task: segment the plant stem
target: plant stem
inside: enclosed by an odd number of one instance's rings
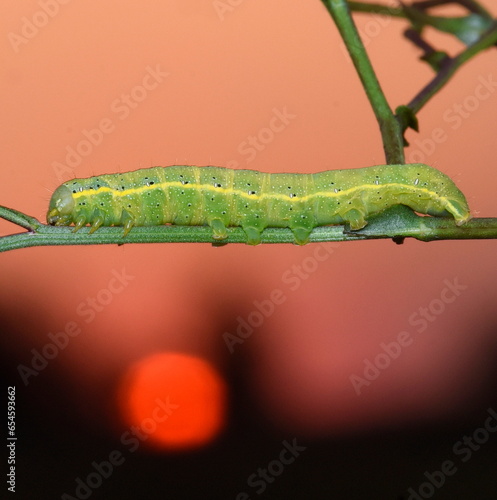
[[[229,243],[246,243],[247,239],[244,231],[238,227],[228,228],[228,239],[221,241],[212,239],[212,228],[205,226],[166,226],[134,227],[127,236],[123,238],[123,227],[101,227],[94,234],[89,234],[90,227],[84,227],[74,234],[71,227],[55,227],[42,224],[36,219],[20,214],[35,222],[36,229],[29,232],[0,237],[0,252],[23,248],[42,246],[82,245],[144,243],[208,243],[219,246]],[[497,239],[497,218],[481,219],[473,219],[458,228],[451,218],[425,217],[417,216],[412,210],[404,206],[395,206],[378,215],[369,217],[367,226],[359,231],[351,231],[345,226],[324,226],[315,228],[310,236],[310,242],[351,241],[374,239],[393,239],[399,242],[408,236],[423,241],[433,241],[457,239]],[[290,229],[282,228],[268,228],[262,232],[262,244],[278,243],[294,243],[294,236]],[[1,206],[0,214],[11,211]]]
[[[494,22],[491,28],[476,42],[468,47],[456,57],[448,60],[432,80],[415,96],[407,106],[416,114],[441,88],[445,86],[457,70],[465,63],[480,52],[488,48],[497,43],[497,22]]]
[[[20,226],[31,231],[35,230],[42,225],[38,220],[21,212],[6,207],[0,206],[0,218],[4,219]]]
[[[489,18],[492,18],[489,12],[481,6],[474,0],[419,0],[414,2],[412,6],[416,8],[422,9],[426,9],[446,5],[447,3],[451,3],[458,4],[465,8],[470,12]]]
[[[354,1],[349,1],[348,3],[351,11],[357,12],[374,13],[393,17],[408,18],[401,7],[395,7],[374,3],[365,3]],[[454,0],[450,3],[459,4],[464,7],[470,12],[474,13],[487,18],[491,18],[490,13],[476,2],[473,0]],[[415,2],[410,6],[423,10],[448,4],[447,0],[429,0],[427,1],[419,1]]]
[[[351,16],[346,0],[322,0],[335,22],[347,48],[374,112],[379,125],[387,164],[404,164],[404,154],[402,132],[399,124],[390,108],[378,81],[364,47]]]
[[[356,12],[360,12],[378,14],[394,17],[407,18],[402,8],[398,7],[393,7],[380,4],[370,3],[365,4],[361,2],[349,1],[348,3],[350,11]]]

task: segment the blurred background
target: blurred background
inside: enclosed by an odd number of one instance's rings
[[[257,498],[496,499],[497,434],[496,245],[495,241],[446,241],[427,244],[408,239],[401,247],[385,240],[322,244],[212,247],[206,244],[135,245],[25,249],[0,255],[0,332],[3,391],[15,386],[17,410],[16,494],[21,499],[212,498],[243,500]],[[200,0],[73,2],[59,0],[5,1],[1,4],[1,164],[0,203],[44,220],[51,192],[67,179],[161,165],[213,165],[276,172],[311,172],[336,168],[355,168],[385,163],[376,121],[331,19],[321,2]],[[474,216],[497,216],[495,158],[497,53],[494,49],[471,60],[419,114],[420,133],[408,132],[407,161],[428,163],[451,176],[467,197]],[[420,53],[401,36],[405,23],[378,16],[354,15],[384,91],[393,107],[407,103],[433,76],[428,66],[418,60]],[[431,33],[429,38],[455,55],[462,47],[451,38]],[[0,235],[20,229],[0,219]],[[494,3],[485,4],[497,16]]]

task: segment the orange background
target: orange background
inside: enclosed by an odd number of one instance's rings
[[[67,397],[74,399],[88,425],[119,433],[122,426],[113,400],[128,366],[157,351],[179,351],[209,360],[228,381],[230,369],[241,370],[248,389],[247,393],[270,427],[319,436],[445,419],[465,410],[476,394],[484,394],[495,359],[496,242],[492,241],[449,241],[427,244],[409,239],[401,247],[385,241],[330,244],[316,261],[316,245],[228,246],[221,248],[198,244],[32,248],[0,255],[0,306],[3,354],[14,365],[31,363],[31,349],[45,346],[48,333],[61,331],[72,320],[83,330],[28,386],[32,398],[40,377],[63,378]],[[30,20],[42,10],[36,1],[2,2],[1,33],[2,157],[0,203],[44,220],[51,192],[64,180],[171,164],[215,165],[275,172],[310,172],[328,169],[364,167],[385,162],[380,137],[373,114],[331,19],[320,2],[247,1],[220,13],[212,0],[67,2],[32,36],[19,43],[24,17]],[[495,89],[458,123],[450,120],[457,105],[471,105],[481,78],[497,80],[495,49],[477,57],[462,68],[444,90],[419,113],[420,133],[408,132],[411,144],[406,153],[449,174],[466,194],[474,216],[497,216],[495,193],[495,142],[497,95]],[[408,102],[433,75],[429,67],[417,59],[421,53],[401,37],[403,22],[357,14],[356,18],[379,78],[392,107]],[[372,360],[404,330],[415,340],[358,397],[349,377],[362,376],[366,359]],[[278,289],[285,301],[231,354],[222,335],[236,332],[239,317],[246,319],[255,310],[254,301],[265,301]],[[440,297],[446,281],[456,280],[467,288],[420,334],[408,318]],[[87,324],[78,306],[108,287],[113,275],[124,271],[134,278]],[[65,163],[68,147],[75,147],[105,118],[113,128],[74,168],[63,173],[54,165]],[[269,125],[275,109],[286,110],[293,117],[250,162],[243,143]],[[132,108],[121,100],[141,84],[149,67],[169,73]],[[445,36],[432,37],[455,54],[461,46]],[[428,142],[435,129],[442,129],[444,140],[430,149]],[[0,220],[1,235],[17,231],[12,225]],[[296,278],[295,266],[303,266],[307,277]]]

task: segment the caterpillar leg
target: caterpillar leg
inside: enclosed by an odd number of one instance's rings
[[[73,231],[74,232],[76,232],[83,227],[86,223],[86,217],[83,215],[81,215],[76,219],[75,224]]]
[[[89,234],[93,234],[98,228],[102,226],[104,222],[104,218],[100,211],[96,210],[92,219],[93,221],[90,229]]]
[[[310,229],[302,227],[298,227],[294,228],[291,228],[292,231],[294,235],[295,241],[296,244],[300,245],[304,245],[308,243],[310,234],[312,231],[312,229]]]
[[[122,213],[120,222],[124,229],[123,236],[124,237],[128,234],[134,225],[134,221],[135,222],[133,217],[127,210],[123,210]]]
[[[261,231],[258,229],[254,227],[243,227],[243,229],[247,236],[247,244],[252,245],[257,245],[261,243]]]
[[[310,234],[316,225],[314,216],[313,215],[309,208],[306,208],[304,212],[297,216],[295,216],[289,220],[288,225],[292,232],[294,236],[295,243],[299,245],[303,245],[308,243]]]
[[[221,219],[215,218],[217,219],[213,219],[209,222],[209,226],[211,227],[213,234],[213,238],[217,240],[218,239],[222,240],[227,238],[227,230],[225,225]]]
[[[447,200],[446,206],[446,210],[455,218],[456,224],[458,226],[462,225],[468,221],[472,217],[467,206],[463,206],[462,204],[455,200]]]
[[[349,224],[351,230],[357,230],[361,229],[367,225],[367,221],[364,218],[364,213],[359,210],[354,208],[355,209],[351,209],[344,214],[343,217],[344,222]]]

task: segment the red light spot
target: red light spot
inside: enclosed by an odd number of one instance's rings
[[[208,443],[215,437],[224,425],[226,404],[226,387],[224,381],[210,363],[197,357],[184,354],[166,352],[153,355],[138,362],[130,368],[125,378],[120,397],[124,418],[132,433],[145,442],[162,448],[177,449],[197,447]]]

